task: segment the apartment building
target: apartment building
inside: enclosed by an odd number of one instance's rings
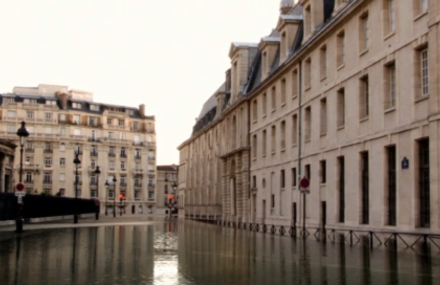
[[[156,193],[157,198],[156,213],[157,214],[163,215],[172,210],[178,209],[178,203],[179,205],[178,196],[178,191],[177,193],[179,171],[178,166],[174,164],[170,165],[157,165],[157,182]]]
[[[3,138],[20,145],[16,132],[22,121],[26,121],[26,128],[30,134],[24,146],[24,165],[23,182],[28,193],[74,197],[76,186],[79,198],[98,198],[101,202],[101,211],[112,212],[115,198],[118,206],[124,207],[126,213],[147,213],[155,208],[156,150],[155,117],[145,115],[145,104],[136,108],[93,102],[93,93],[75,90],[68,90],[68,86],[45,85],[41,84],[37,87],[15,87],[12,93],[0,94],[0,130]],[[14,183],[18,183],[19,159],[15,159],[14,172]],[[77,167],[73,162],[77,152],[81,163]],[[20,146],[15,149],[15,157],[20,158]],[[124,194],[125,201],[121,203],[119,194]],[[95,173],[98,166],[101,172],[99,176]],[[74,182],[78,173],[78,185]],[[116,184],[112,181],[116,177]]]
[[[231,99],[213,120],[201,119],[205,123],[197,134],[180,146],[182,164],[188,172],[200,173],[206,164],[199,168],[190,162],[198,157],[204,157],[206,145],[202,142],[194,146],[188,143],[215,129],[239,104],[249,110],[242,123],[250,128],[240,128],[240,137],[250,137],[241,148],[250,150],[250,177],[244,180],[249,189],[244,198],[248,206],[244,218],[251,222],[289,226],[301,226],[304,219],[307,227],[329,227],[337,229],[353,229],[405,231],[439,231],[439,186],[437,178],[439,111],[437,75],[439,62],[436,52],[439,43],[436,37],[439,27],[440,5],[437,1],[417,0],[406,1],[388,0],[300,0],[295,5],[292,1],[282,0],[279,20],[271,34],[261,39],[255,56],[244,70],[246,74],[240,99],[234,101],[231,90],[225,90]],[[221,178],[214,182],[221,183],[222,203],[227,201],[229,185],[235,184],[231,178],[222,181],[229,171],[220,151],[214,158],[219,161]],[[236,138],[234,124],[224,125],[231,135],[218,137],[213,143],[228,144]],[[193,174],[187,174],[182,195],[195,191],[187,179]],[[299,182],[305,176],[310,182],[308,189],[300,189]],[[231,71],[236,68],[232,60]],[[184,208],[188,209],[186,196]]]

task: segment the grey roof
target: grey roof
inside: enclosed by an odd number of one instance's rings
[[[223,83],[215,92],[214,94],[210,96],[206,102],[205,102],[199,115],[197,118],[197,122],[198,121],[204,117],[207,113],[215,107],[217,106],[217,100],[216,96],[217,94],[222,92],[226,92],[225,88],[227,84]]]
[[[75,99],[68,99],[67,106],[66,110],[75,110],[86,113],[97,114],[103,114],[104,110],[104,107],[113,107],[122,109],[127,110],[132,110],[133,114],[128,116],[132,118],[143,118],[140,114],[139,109],[131,107],[115,105],[108,104],[88,101]],[[0,104],[2,102],[3,97],[14,97],[16,102],[23,102],[24,99],[35,99],[37,102],[37,104],[45,104],[47,100],[53,100],[57,101],[57,105],[59,109],[63,109],[62,108],[60,100],[56,97],[52,97],[36,95],[20,95],[9,93],[5,94],[0,94]],[[72,105],[73,102],[77,103],[81,103],[81,108],[73,108]],[[90,105],[95,105],[99,106],[99,110],[97,111],[90,109]],[[154,116],[144,116],[153,120]]]
[[[288,14],[289,15],[295,16],[299,16],[302,20],[303,16],[303,7],[301,5],[297,4],[296,4]]]

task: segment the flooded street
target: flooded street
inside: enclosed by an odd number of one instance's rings
[[[31,231],[21,238],[4,239],[0,244],[0,284],[180,284],[184,285],[191,284],[232,284],[236,285],[253,284],[395,284],[440,284],[440,255],[433,250],[433,255],[423,256],[411,250],[397,252],[383,246],[372,250],[358,245],[351,247],[346,244],[319,243],[311,239],[294,241],[290,238],[227,228],[184,220],[171,222],[161,221],[151,225],[130,225]]]

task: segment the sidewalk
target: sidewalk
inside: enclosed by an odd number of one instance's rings
[[[73,224],[73,215],[71,219],[58,220],[52,221],[48,221],[36,223],[25,223],[23,227],[23,231],[39,230],[48,229],[90,227],[106,226],[125,225],[146,225],[158,223],[165,221],[165,217],[151,215],[139,214],[124,214],[126,215],[113,217],[113,215],[100,215],[99,220],[95,220],[95,217],[78,218],[78,224]],[[0,232],[15,232],[15,224],[0,226]]]

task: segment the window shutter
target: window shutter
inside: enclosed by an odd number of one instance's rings
[[[81,119],[82,125],[87,126],[88,116],[81,116]]]
[[[101,118],[99,117],[97,117],[97,125],[98,127],[102,127],[101,122]]]
[[[74,123],[73,119],[73,115],[72,114],[68,114],[68,116],[67,114],[68,122],[73,123]]]

